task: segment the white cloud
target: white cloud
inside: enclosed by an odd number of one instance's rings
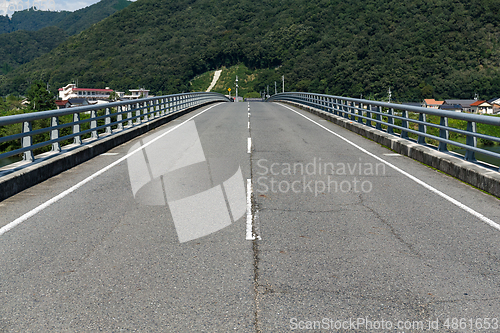
[[[78,1],[72,0],[55,0],[56,5],[57,9],[55,10],[64,10],[73,11],[90,6],[91,5],[99,2],[101,0],[76,0]],[[135,0],[128,0],[131,1],[137,1]]]
[[[76,1],[72,0],[68,0],[62,1],[64,0],[58,0],[60,1],[55,1],[56,5],[56,10],[61,11],[61,10],[74,11],[83,8],[87,7],[100,1],[98,0],[82,0]]]

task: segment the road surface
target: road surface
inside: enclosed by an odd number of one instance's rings
[[[217,104],[194,111],[158,129],[65,172],[0,203],[0,228],[16,221],[17,225],[0,235],[0,331],[11,332],[230,332],[284,332],[314,329],[345,332],[500,331],[500,232],[493,223],[500,221],[498,199],[315,116],[289,106],[259,102]]]

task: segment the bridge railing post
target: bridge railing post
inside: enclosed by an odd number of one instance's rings
[[[363,113],[364,105],[363,103],[359,103],[358,116],[357,122],[361,124],[363,124],[363,117],[362,119]]]
[[[466,138],[466,144],[469,146],[476,148],[477,146],[477,137],[473,135],[467,135]],[[471,150],[466,150],[466,152],[464,158],[467,161],[472,161],[470,162],[476,161],[475,154],[475,152]],[[476,122],[467,121],[467,131],[471,132],[472,133],[476,133]]]
[[[376,109],[376,121],[377,119],[376,126],[375,124],[377,130],[382,130],[382,122],[381,124],[382,119],[381,115],[383,108],[379,106],[377,106]]]
[[[90,129],[92,130],[91,133],[91,138],[94,139],[98,139],[98,133],[95,129],[97,126],[97,121],[96,119],[97,115],[97,111],[95,110],[91,110],[91,114]]]
[[[22,137],[22,148],[27,148],[32,146],[32,137],[30,133],[32,130],[32,122],[28,121],[24,121],[26,122],[23,122],[23,134],[25,134],[26,135]],[[33,150],[29,150],[24,152],[23,155],[23,160],[26,161],[33,161],[34,157]]]
[[[419,128],[419,132],[426,134],[427,130],[427,126],[424,124],[420,123],[418,127]],[[419,135],[417,141],[417,143],[422,144],[426,144],[425,137],[426,136]],[[422,113],[419,113],[419,121],[422,122],[426,122],[426,114]]]
[[[148,101],[144,101],[146,102],[141,102],[141,106],[140,107],[142,111],[143,117],[142,116],[143,122],[147,122],[155,116],[152,113],[151,115],[149,114],[150,110],[150,106],[149,108],[150,102]]]
[[[127,115],[128,123],[127,121],[128,127],[132,127],[133,126],[132,111],[132,104],[127,104],[126,106],[128,113],[127,111]]]
[[[372,113],[371,115],[371,110],[373,106],[372,105],[368,105],[367,107],[366,116],[367,117],[365,125],[371,127],[372,125],[371,121]]]
[[[135,113],[136,121],[135,125],[137,125],[141,124],[142,121],[141,116],[142,111],[140,103],[136,102],[135,104],[134,102]]]
[[[159,100],[160,104],[160,116],[164,116],[165,114],[166,102],[165,104],[165,100],[167,99],[163,98]]]
[[[112,132],[110,124],[111,122],[111,113],[110,108],[105,108],[105,117],[106,115],[105,121],[105,125],[108,125],[105,128],[105,133],[107,134],[111,134]]]
[[[123,121],[122,123],[123,117],[122,113],[123,111],[122,106],[117,106],[117,122],[118,122],[117,126],[117,130],[121,131],[122,129],[123,131]]]
[[[394,112],[394,108],[390,108],[388,109],[387,122],[387,132],[390,134],[394,134],[394,131],[392,126],[389,126],[394,124],[394,117],[393,119]]]
[[[449,131],[446,129],[441,129],[439,130],[440,138],[442,138],[448,140],[449,138]],[[442,142],[440,141],[438,146],[438,150],[444,152],[448,151],[446,142]],[[448,117],[441,116],[440,119],[440,125],[443,126],[448,127]]]
[[[53,140],[57,140],[59,137],[59,129],[55,127],[59,126],[59,117],[55,116],[57,117],[51,117],[51,123],[52,131],[51,129],[50,139]],[[52,143],[52,151],[55,152],[60,152],[61,150],[60,144],[59,142],[56,142]]]
[[[402,127],[404,128],[408,128],[408,111],[406,110],[402,110],[402,116],[403,120],[402,121]],[[404,130],[401,130],[400,138],[408,139],[408,132]]]
[[[147,115],[148,120],[152,120],[156,118],[155,110],[154,105],[154,101],[147,101],[146,104],[147,113],[149,113],[149,115]]]
[[[349,109],[350,117],[351,120],[355,121],[356,115],[356,106],[355,102],[350,102],[349,105],[350,105]]]
[[[80,114],[78,113],[74,113],[73,116],[73,122],[74,124],[72,128],[74,134],[80,133]],[[73,143],[76,145],[80,145],[82,144],[82,140],[80,135],[76,135],[74,138]]]

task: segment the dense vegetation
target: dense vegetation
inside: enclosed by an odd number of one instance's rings
[[[6,74],[19,66],[32,60],[50,51],[67,39],[69,35],[73,35],[78,33],[118,11],[128,6],[132,2],[125,0],[103,0],[93,5],[73,12],[64,11],[60,12],[25,10],[14,13],[11,20],[8,16],[0,16],[0,75]]]
[[[66,40],[68,36],[66,32],[56,27],[47,27],[37,31],[26,31],[22,30],[7,34],[0,34],[0,74],[6,74],[13,69],[38,57],[50,51],[56,47],[62,42]]]
[[[260,76],[252,89],[256,92],[264,90],[268,84],[273,91],[274,82],[285,76],[287,90],[311,91],[330,94],[382,98],[390,86],[395,100],[417,101],[423,98],[472,98],[477,91],[481,99],[500,95],[500,26],[500,3],[496,0],[458,0],[453,2],[442,0],[385,1],[381,0],[263,0],[259,1],[205,0],[141,0],[68,40],[50,53],[0,78],[0,95],[15,92],[24,93],[30,82],[39,79],[48,80],[52,86],[63,86],[75,78],[86,87],[123,89],[144,86],[156,93],[173,93],[191,89],[189,82],[195,76],[221,67],[242,64]]]
[[[258,69],[252,70],[244,65],[240,64],[227,68],[223,65],[221,75],[212,91],[222,93],[226,95],[228,94],[228,88],[231,88],[231,96],[235,96],[236,87],[235,82],[236,75],[239,80],[239,96],[245,98],[247,97],[252,98],[261,97],[261,93],[265,92],[259,88],[264,87],[267,89],[266,85],[270,82],[270,78],[276,76],[275,74],[278,69]],[[189,87],[191,91],[205,91],[209,86],[212,80],[215,71],[210,71],[196,77],[190,81],[190,85]],[[269,93],[274,95],[274,81],[271,82],[273,83],[269,85]],[[281,78],[277,83],[277,91],[280,92],[282,88]]]
[[[49,26],[55,26],[65,31],[70,35],[76,34],[86,29],[92,25],[114,14],[115,12],[127,7],[132,2],[125,0],[103,0],[95,4],[73,12],[65,11],[47,11],[27,10],[15,12],[10,19],[8,16],[0,16],[0,34],[14,32],[20,30],[36,31]]]

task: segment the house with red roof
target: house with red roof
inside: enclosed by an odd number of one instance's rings
[[[488,114],[493,114],[493,105],[488,102],[489,101],[484,100],[480,100],[475,102],[470,105],[471,106],[471,110],[473,113]]]
[[[439,109],[442,104],[443,106],[444,101],[437,101],[434,99],[424,99],[423,104],[422,102],[422,107],[429,108]]]
[[[55,103],[57,107],[57,109],[69,108],[71,105],[68,100],[56,100]]]
[[[109,99],[110,95],[113,90],[108,87],[105,89],[83,88],[79,88],[74,84],[69,84],[63,88],[59,88],[59,100],[80,99],[85,99],[89,101],[105,100]]]

